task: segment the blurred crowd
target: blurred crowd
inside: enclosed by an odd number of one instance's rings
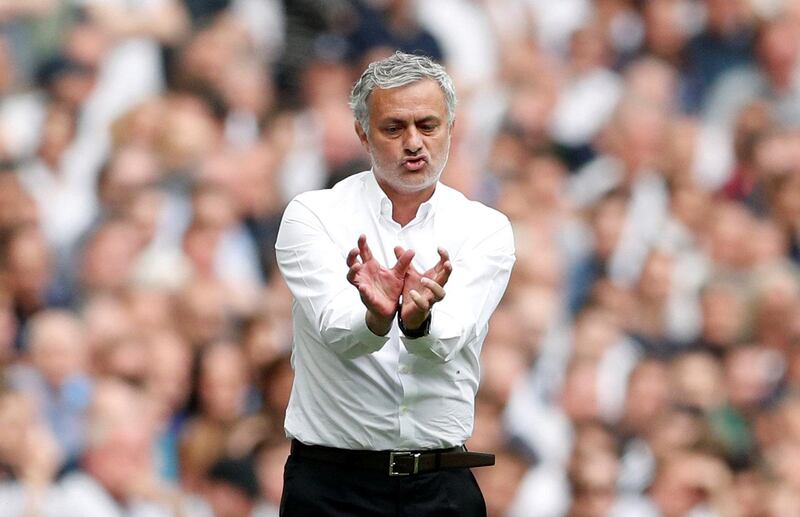
[[[295,195],[369,168],[347,105],[349,90],[366,63],[399,49],[427,54],[445,64],[457,83],[459,102],[451,155],[442,181],[507,214],[514,225],[518,258],[507,294],[494,316],[482,354],[482,377],[471,449],[497,453],[496,467],[475,470],[493,517],[786,517],[800,514],[800,0],[3,0],[0,4],[0,514],[4,516],[276,516],[288,446],[281,426],[291,384],[291,297],[274,266],[274,242],[283,207]]]

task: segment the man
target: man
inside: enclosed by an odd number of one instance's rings
[[[443,68],[427,58],[399,53],[369,65],[354,87],[350,102],[356,117],[355,130],[371,158],[372,170],[351,176],[328,190],[302,193],[287,206],[275,246],[279,267],[293,295],[295,379],[285,421],[286,434],[293,439],[292,452],[286,465],[282,515],[485,515],[485,503],[469,467],[492,465],[492,455],[466,452],[462,446],[473,429],[474,399],[479,383],[479,355],[490,317],[506,287],[514,259],[513,237],[507,217],[465,197],[438,181],[448,157],[456,101],[452,81]]]
[[[16,364],[6,369],[10,386],[31,397],[52,432],[64,456],[63,460],[69,466],[73,466],[81,454],[84,440],[85,415],[91,397],[92,381],[88,373],[88,351],[85,329],[76,316],[66,310],[48,309],[36,313],[28,322],[27,340],[28,364]]]

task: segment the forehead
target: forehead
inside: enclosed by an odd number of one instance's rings
[[[447,108],[444,93],[438,83],[431,79],[425,79],[402,86],[390,88],[376,88],[370,95],[368,101],[370,117],[377,120],[385,118],[403,118],[413,116],[429,116],[434,115],[444,119],[447,115]]]

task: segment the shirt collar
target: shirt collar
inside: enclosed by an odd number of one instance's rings
[[[365,175],[365,189],[366,199],[370,208],[373,213],[385,215],[391,219],[392,207],[391,202],[385,192],[380,187],[375,178],[374,174],[371,169],[368,174]]]
[[[371,209],[374,213],[382,215],[391,220],[392,214],[392,202],[378,184],[371,169],[365,179],[365,190],[367,201]],[[440,202],[441,194],[441,186],[438,182],[433,194],[429,200],[421,204],[414,220],[425,221],[431,217],[434,213],[436,208]]]

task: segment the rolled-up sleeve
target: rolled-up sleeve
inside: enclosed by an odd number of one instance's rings
[[[276,242],[276,255],[279,268],[299,308],[309,323],[315,326],[324,344],[337,354],[346,358],[353,358],[374,352],[382,348],[389,338],[373,334],[366,325],[366,309],[361,301],[357,290],[346,279],[347,272],[346,257],[327,232],[319,217],[301,200],[296,198],[286,207]]]

